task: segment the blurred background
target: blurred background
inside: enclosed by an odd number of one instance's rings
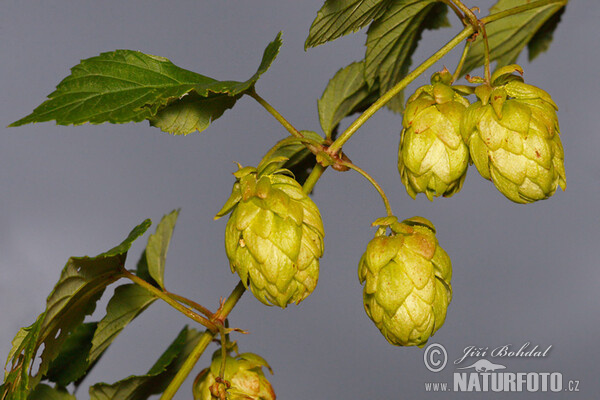
[[[17,330],[34,322],[69,256],[96,255],[118,244],[134,226],[149,217],[156,223],[174,208],[182,208],[169,252],[165,280],[167,287],[214,310],[239,280],[230,271],[223,247],[225,220],[212,220],[230,193],[235,164],[256,165],[269,147],[288,133],[252,99],[245,97],[204,132],[173,138],[148,124],[56,126],[53,122],[7,129],[6,125],[32,112],[81,59],[123,47],[166,57],[177,65],[220,80],[245,80],[255,72],[266,45],[282,30],[284,44],[274,64],[257,84],[257,91],[299,129],[320,131],[316,103],[331,76],[340,68],[364,57],[364,30],[305,52],[302,45],[322,0],[233,2],[163,1],[46,2],[5,0],[0,18],[1,133],[0,158],[0,358],[5,359]],[[396,166],[401,117],[386,110],[379,111],[343,148],[351,159],[382,183],[399,218],[421,215],[436,223],[439,242],[453,259],[453,297],[444,326],[429,342],[445,345],[450,362],[460,357],[467,346],[487,347],[533,345],[553,348],[545,359],[503,359],[508,371],[562,372],[564,379],[580,380],[580,397],[590,399],[600,390],[597,336],[600,330],[598,239],[600,232],[600,188],[598,80],[600,2],[571,1],[547,51],[530,64],[525,53],[519,59],[526,81],[548,91],[558,105],[569,188],[548,200],[525,206],[511,203],[471,167],[462,191],[450,199],[410,199],[401,183]],[[424,382],[451,382],[453,365],[436,375],[425,368],[422,349],[391,347],[364,313],[356,264],[375,231],[369,225],[386,212],[376,192],[358,173],[327,171],[317,185],[313,199],[320,207],[327,235],[318,288],[303,304],[282,309],[264,306],[248,293],[230,315],[231,325],[250,331],[249,335],[236,335],[241,351],[256,352],[268,360],[275,371],[271,381],[280,399],[465,398],[465,393],[426,394]],[[132,374],[144,374],[185,324],[194,324],[159,300],[123,332],[79,390],[78,397],[87,398],[87,386],[99,381],[113,382]],[[412,60],[416,66],[461,30],[455,15],[449,15],[453,27],[426,32]],[[461,45],[408,88],[407,93],[428,82],[429,74],[446,66],[453,71],[462,50]],[[128,268],[133,268],[147,240],[144,236],[130,250]],[[486,15],[492,1],[466,1]],[[195,373],[209,364],[213,346],[201,360]],[[112,289],[108,290],[94,315],[101,316]],[[191,398],[189,381],[176,398]],[[519,397],[546,398],[545,393],[526,393]]]

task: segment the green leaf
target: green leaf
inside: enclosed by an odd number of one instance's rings
[[[547,51],[553,39],[553,34],[557,27],[566,8],[566,5],[557,11],[554,15],[547,20],[535,34],[528,44],[528,59],[530,62],[543,52]]]
[[[323,130],[327,137],[331,137],[336,131],[339,124],[342,119],[358,111],[362,103],[370,97],[374,100],[379,96],[372,96],[373,92],[377,95],[379,90],[371,91],[364,78],[364,61],[353,63],[344,68],[339,70],[329,82],[322,96],[318,101],[318,107],[320,123]]]
[[[40,335],[42,323],[46,313],[41,313],[34,324],[25,328],[21,328],[12,342],[13,347],[10,351],[6,364],[7,368],[11,364],[10,369],[5,368],[7,371],[3,384],[0,388],[0,399],[13,400],[25,400],[31,388],[36,386],[37,382],[30,382],[29,369],[34,360],[38,350],[38,339]]]
[[[288,169],[293,173],[296,180],[302,185],[310,173],[316,162],[314,154],[306,148],[304,144],[294,137],[289,137],[279,141],[265,156],[270,160],[283,157],[281,161],[274,163],[274,169]],[[301,132],[305,138],[312,139],[322,144],[323,138],[315,132],[302,130]]]
[[[66,390],[62,389],[53,388],[49,386],[44,384],[39,384],[29,395],[28,400],[76,400],[75,396],[69,394]]]
[[[411,58],[421,37],[422,33],[425,29],[435,29],[449,25],[446,18],[447,6],[434,0],[404,0],[395,2],[382,17],[376,20],[370,25],[367,35],[367,48],[365,58],[365,78],[370,87],[379,84],[380,94],[387,92],[406,75],[412,62]],[[403,94],[401,93],[387,103],[388,108],[397,111],[402,111],[404,102]]]
[[[156,297],[145,289],[135,284],[127,284],[116,288],[113,296],[107,305],[106,314],[100,322],[91,342],[91,349],[89,352],[88,363],[92,363],[97,360],[125,327],[151,304],[156,300]]]
[[[189,133],[194,129],[205,128],[207,117],[211,121],[219,117],[228,108],[232,106],[238,96],[253,86],[262,74],[268,69],[278,53],[281,43],[281,32],[265,49],[261,63],[257,71],[251,78],[244,82],[230,81],[219,81],[178,67],[166,58],[154,56],[131,50],[118,50],[87,59],[71,69],[71,75],[60,82],[55,91],[48,96],[49,99],[36,108],[33,113],[15,122],[9,126],[19,126],[24,124],[54,120],[60,125],[79,125],[87,122],[97,124],[106,122],[115,123],[139,122],[145,119],[154,119],[152,123],[165,131],[173,123],[174,133],[181,134]],[[205,103],[188,100],[186,95],[190,95],[190,99],[203,98],[212,99]],[[207,106],[207,110],[197,111],[203,104]],[[170,107],[175,107],[174,111],[164,111]],[[184,114],[188,116],[183,123]],[[185,111],[180,117],[175,117]]]
[[[98,326],[97,322],[81,324],[72,331],[61,347],[58,355],[50,364],[45,377],[49,380],[56,383],[60,386],[65,387],[73,382],[77,382],[86,375],[90,368],[90,364],[88,358],[92,345],[92,338],[93,338]]]
[[[113,384],[100,383],[92,386],[89,391],[90,396],[90,400],[143,400],[155,394],[162,393],[166,388],[200,338],[201,333],[185,327],[180,333],[175,340],[163,354],[150,370],[147,374],[139,376],[131,376]]]
[[[14,341],[7,364],[12,363],[10,371],[6,377],[1,398],[20,400],[25,399],[28,392],[35,387],[48,370],[50,363],[58,356],[62,346],[76,327],[80,325],[86,316],[92,313],[98,300],[106,287],[120,277],[128,251],[133,241],[145,232],[151,224],[150,219],[135,227],[122,243],[110,250],[95,257],[71,257],[62,271],[60,279],[47,299],[46,309],[32,326],[20,330]],[[42,345],[44,346],[38,371],[33,378],[29,375],[34,358]]]
[[[149,120],[150,125],[158,128],[165,132],[177,135],[186,135],[196,131],[201,132],[208,128],[211,122],[217,119],[228,109],[232,108],[241,95],[232,96],[224,95],[214,95],[206,97],[202,97],[194,93],[191,93],[161,110],[153,117]]]
[[[310,28],[308,36],[305,43],[305,49],[319,45],[356,31],[367,25],[374,19],[378,18],[385,10],[392,0],[326,0],[322,8],[318,11],[317,15]]]
[[[497,61],[496,68],[515,63],[522,50],[533,40],[532,49],[530,46],[530,59],[534,58],[541,51],[545,50],[548,46],[552,36],[552,32],[559,20],[554,21],[554,27],[544,24],[564,8],[566,1],[562,3],[551,3],[540,6],[531,10],[503,18],[486,24],[486,29],[490,51],[490,61]],[[465,74],[484,64],[484,47],[482,38],[478,37],[472,44],[466,59],[461,73]],[[499,0],[490,10],[490,15],[519,6],[523,5],[523,0]],[[541,36],[534,38],[539,30]]]
[[[151,277],[159,284],[160,288],[164,289],[164,271],[168,249],[178,216],[180,210],[174,210],[169,214],[165,215],[157,226],[156,233],[150,236],[145,250],[148,268],[148,271]]]

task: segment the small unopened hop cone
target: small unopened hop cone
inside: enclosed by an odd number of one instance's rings
[[[566,185],[563,149],[559,135],[559,126],[556,112],[558,108],[547,92],[532,85],[525,84],[521,76],[513,75],[514,72],[524,73],[519,65],[510,65],[495,72],[491,79],[491,86],[483,84],[474,90],[479,99],[468,108],[462,121],[461,132],[470,149],[471,159],[483,177],[493,182],[497,189],[509,199],[518,203],[528,203],[545,199],[553,195],[559,186],[565,191]]]
[[[425,193],[429,200],[439,196],[450,197],[461,189],[466,175],[469,158],[469,151],[460,134],[460,126],[463,115],[469,105],[469,101],[463,95],[470,93],[467,87],[459,86],[450,86],[453,77],[447,69],[432,75],[431,84],[421,87],[408,99],[403,117],[403,127],[398,155],[398,167],[402,181],[409,195],[414,199],[418,193]]]
[[[194,382],[193,393],[195,400],[219,400],[223,398],[230,400],[275,400],[276,396],[270,383],[264,375],[262,368],[265,367],[272,373],[270,366],[262,357],[252,353],[242,353],[235,357],[227,356],[222,381],[219,377],[222,361],[221,349],[214,353],[210,368],[203,369]]]
[[[425,218],[415,217],[399,222],[396,217],[385,217],[374,221],[373,226],[379,226],[374,238],[369,243],[359,263],[358,271],[359,281],[364,284],[363,299],[365,311],[390,344],[404,346],[424,346],[430,337],[443,325],[452,295],[450,282],[452,274],[451,261],[446,252],[440,247],[436,238],[434,225]],[[388,228],[392,234],[387,233]]]
[[[319,260],[324,250],[324,231],[321,217],[317,206],[303,191],[301,186],[291,175],[290,171],[278,168],[281,158],[274,158],[256,167],[242,167],[234,174],[237,179],[230,197],[215,218],[231,213],[226,227],[225,238],[226,253],[230,263],[231,270],[237,272],[244,285],[251,290],[257,299],[267,305],[275,305],[284,308],[291,303],[301,303],[316,287],[319,275]]]

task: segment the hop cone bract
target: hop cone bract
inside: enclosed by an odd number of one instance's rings
[[[299,303],[313,291],[317,284],[319,272],[319,259],[323,253],[323,243],[324,231],[320,214],[316,205],[303,191],[301,186],[289,175],[287,170],[271,170],[277,167],[277,159],[273,159],[257,168],[248,167],[241,168],[234,174],[237,180],[233,187],[232,194],[216,218],[231,212],[226,228],[225,237],[225,247],[232,271],[237,272],[245,286],[251,290],[257,299],[268,305],[277,305],[284,308],[290,303]]]
[[[419,193],[425,193],[429,200],[441,195],[448,197],[460,190],[465,179],[469,158],[469,151],[460,134],[460,124],[464,113],[470,102],[457,90],[461,88],[450,86],[452,79],[450,72],[445,69],[432,76],[430,85],[421,87],[408,99],[403,118],[403,127],[398,156],[398,167],[402,181],[409,195],[414,198]]]
[[[380,225],[374,238],[369,243],[359,263],[358,273],[360,282],[364,284],[363,297],[365,311],[386,338],[391,344],[405,346],[423,346],[427,341],[444,323],[447,309],[452,297],[452,291],[450,283],[452,272],[451,261],[446,252],[440,247],[436,238],[434,225],[423,217],[414,217],[399,223],[395,217],[387,217],[376,220],[373,225]],[[390,235],[386,234],[388,227],[391,231]]]
[[[193,391],[195,400],[208,400],[221,399],[223,395],[229,400],[275,400],[276,396],[270,383],[266,378],[261,367],[265,367],[272,373],[271,369],[266,361],[258,355],[250,353],[244,353],[235,357],[227,356],[223,377],[223,380],[218,379],[222,361],[221,351],[219,350],[214,353],[210,367],[201,371],[194,383]]]
[[[461,127],[462,135],[469,146],[472,160],[480,174],[485,178],[492,181],[498,190],[511,200],[518,203],[527,203],[548,198],[555,193],[558,186],[565,190],[566,186],[563,149],[559,135],[559,126],[556,112],[557,107],[548,93],[534,86],[525,84],[520,76],[512,75],[514,71],[523,72],[519,66],[512,65],[498,70],[492,78],[492,86],[483,85],[474,90],[480,100],[471,105],[466,112]]]

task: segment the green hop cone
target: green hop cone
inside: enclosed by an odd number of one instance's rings
[[[195,400],[211,400],[225,398],[229,400],[275,400],[276,396],[270,383],[266,378],[261,367],[266,367],[272,373],[271,368],[263,358],[255,354],[249,353],[244,353],[234,357],[227,355],[225,362],[225,367],[222,379],[219,378],[222,361],[221,349],[214,353],[210,367],[201,371],[194,382],[193,393]]]
[[[451,261],[446,252],[440,247],[436,238],[434,225],[425,218],[415,217],[399,222],[396,217],[385,217],[374,221],[373,226],[379,226],[374,238],[369,243],[359,263],[358,271],[359,281],[364,284],[363,297],[365,311],[388,341],[394,345],[422,347],[428,340],[444,323],[447,309],[452,297],[452,291],[450,283],[452,272]],[[389,227],[391,234],[386,234]]]
[[[449,197],[460,190],[466,176],[469,158],[469,151],[460,134],[460,124],[469,102],[463,95],[468,93],[468,89],[461,86],[450,86],[452,75],[445,69],[431,76],[431,84],[420,88],[408,99],[403,118],[403,127],[398,156],[398,167],[402,181],[409,195],[414,199],[418,193],[425,193],[429,200],[441,195]]]
[[[232,271],[237,272],[245,286],[250,289],[257,299],[268,305],[276,305],[284,308],[291,303],[301,303],[316,287],[319,274],[319,260],[324,250],[323,240],[324,232],[321,216],[316,205],[303,191],[299,183],[292,178],[288,170],[278,168],[280,158],[272,158],[255,168],[251,167],[242,167],[234,174],[237,180],[233,187],[232,194],[215,219],[232,212],[226,225],[225,240],[225,247]]]
[[[471,158],[480,174],[485,178],[492,181],[498,190],[512,201],[519,203],[528,203],[548,198],[554,194],[559,185],[565,191],[566,185],[563,149],[559,135],[559,126],[556,112],[558,108],[548,93],[534,86],[525,84],[520,76],[512,75],[516,71],[522,74],[523,70],[517,64],[498,69],[492,77],[492,86],[483,84],[474,90],[479,100],[471,105],[466,112],[461,125],[461,132],[470,149]]]

